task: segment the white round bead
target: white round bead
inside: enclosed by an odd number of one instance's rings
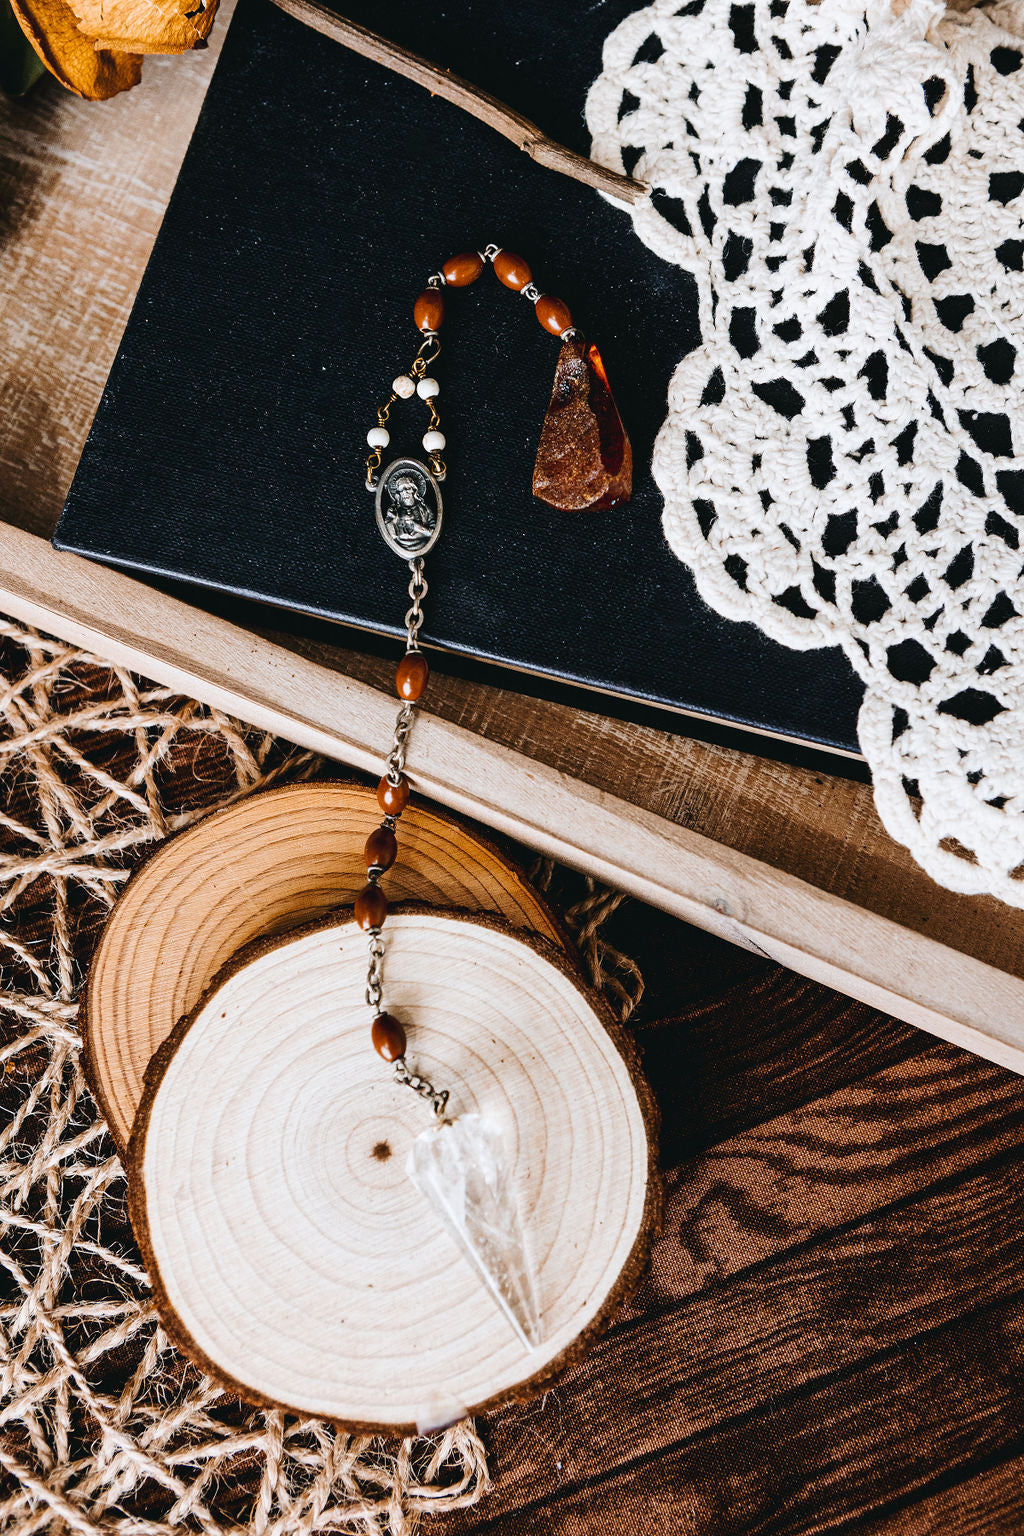
[[[382,448],[388,445],[390,441],[390,434],[385,428],[378,426],[371,429],[367,434],[366,440],[370,447],[375,448]]]
[[[424,400],[437,396],[439,392],[439,385],[437,381],[430,377],[425,377],[419,381],[416,386],[417,394]]]
[[[435,430],[430,430],[423,437],[422,442],[424,449],[429,453],[438,452],[444,449],[446,445],[446,438],[442,432]]]
[[[408,375],[403,374],[398,376],[393,380],[392,387],[393,392],[399,397],[404,399],[412,396],[415,390],[415,381]]]

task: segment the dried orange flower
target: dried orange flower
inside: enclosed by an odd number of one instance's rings
[[[203,44],[212,26],[218,0],[9,0],[22,31],[44,64],[67,88],[88,99],[106,99],[139,83],[143,53],[181,53]]]

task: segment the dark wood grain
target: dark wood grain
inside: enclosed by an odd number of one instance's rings
[[[671,1016],[638,1026],[637,1037],[653,1081],[657,1083],[663,1119],[662,1154],[669,1167],[743,1130],[917,1054],[922,1046],[920,1032],[778,968],[759,963],[756,968],[718,952],[713,957],[678,944],[664,953],[684,957],[689,970],[696,958],[703,985],[718,989]],[[650,955],[643,967],[656,1003],[672,990],[666,960]],[[639,955],[629,929],[620,940],[627,954]]]
[[[1024,1302],[1015,1298],[974,1314],[905,1346],[897,1362],[884,1355],[863,1369],[806,1391],[655,1456],[640,1456],[612,1473],[523,1506],[515,1520],[533,1536],[614,1530],[644,1536],[708,1533],[784,1532],[791,1536],[857,1528],[866,1516],[896,1511],[958,1475],[962,1479],[994,1458],[1020,1454],[1023,1444],[1024,1380],[1018,1343],[1024,1320]],[[511,1530],[501,1515],[487,1519],[485,1505],[478,1507],[476,1524],[451,1522],[450,1530]]]
[[[488,1427],[498,1486],[487,1503],[447,1525],[450,1531],[604,1532],[789,1533],[860,1527],[870,1514],[873,1531],[1014,1532],[1022,1496],[1011,1477],[990,1484],[980,1475],[1024,1447],[1020,1334],[1024,1325],[1024,1083],[946,1046],[909,1053],[914,1034],[814,986],[773,971],[638,1031],[664,1112],[696,1101],[687,1073],[688,1050],[703,1063],[708,1110],[674,1142],[683,1151],[669,1170],[666,1220],[646,1283],[616,1328],[575,1375],[532,1409],[503,1411]],[[775,1078],[788,1109],[765,1120]],[[736,1063],[753,1085],[728,1087]]]
[[[1019,1077],[940,1045],[725,1141],[666,1172],[665,1235],[654,1253],[649,1284],[662,1297],[678,1297],[775,1257],[819,1234],[855,1221],[923,1191],[939,1180],[968,1172],[981,1161],[1012,1149],[1024,1140],[1024,1086]]]
[[[637,1463],[649,1465],[690,1445],[792,1409],[788,1406],[840,1380],[856,1390],[858,1369],[889,1357],[898,1377],[903,1354],[933,1332],[941,1348],[944,1330],[961,1320],[965,1296],[975,1317],[1024,1286],[1024,1148],[997,1165],[879,1217],[873,1216],[740,1277],[724,1288],[709,1288],[682,1304],[635,1318],[601,1343],[573,1392],[571,1384],[529,1411],[502,1414],[492,1428],[492,1447],[500,1469],[497,1490],[476,1515],[487,1526],[501,1514],[537,1501],[537,1490],[548,1482],[550,1445],[558,1445],[561,1488],[591,1488]]]
[[[951,1485],[936,1487],[933,1492],[902,1506],[896,1501],[886,1513],[857,1526],[861,1536],[934,1536],[947,1536],[951,1531],[963,1536],[989,1536],[995,1532],[1018,1533],[1024,1529],[1024,1458],[1012,1457],[964,1478],[955,1477]]]

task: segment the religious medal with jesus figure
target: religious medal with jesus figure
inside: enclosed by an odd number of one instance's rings
[[[417,460],[403,457],[392,462],[381,476],[376,488],[376,515],[379,531],[390,549],[395,553],[408,559],[425,556],[433,547],[441,532],[443,509],[439,484],[426,466]]]

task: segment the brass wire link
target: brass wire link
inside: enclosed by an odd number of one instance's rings
[[[428,366],[441,354],[441,342],[436,332],[429,332],[424,337],[407,372],[416,383],[426,376]],[[375,447],[368,455],[366,461],[366,489],[372,492],[377,489],[377,477],[381,468],[383,447]],[[392,391],[377,412],[377,426],[387,427],[391,409],[399,397]],[[443,481],[446,474],[446,466],[439,453],[428,454],[428,461],[432,472],[437,480]],[[425,401],[430,415],[428,430],[440,429],[440,418],[433,399]]]

